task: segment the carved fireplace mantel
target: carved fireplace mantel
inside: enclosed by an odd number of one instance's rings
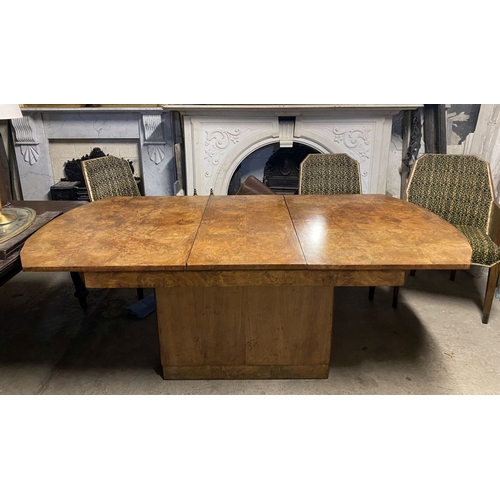
[[[183,116],[185,148],[186,176],[186,194],[191,195],[196,188],[197,194],[227,194],[232,175],[243,160],[256,150],[270,144],[277,143],[282,147],[291,147],[295,143],[309,146],[321,153],[347,153],[360,163],[362,178],[363,193],[386,193],[387,176],[393,120],[393,116],[403,110],[414,109],[421,105],[413,104],[351,104],[297,104],[293,105],[279,104],[246,105],[163,105],[165,110],[178,112]]]
[[[51,156],[51,149],[55,143],[69,148],[65,160],[73,159],[70,146],[76,144],[87,144],[86,155],[103,141],[107,143],[125,143],[133,145],[137,158],[134,164],[137,175],[142,179],[145,195],[174,195],[174,169],[173,144],[170,113],[159,107],[113,107],[109,106],[81,108],[67,107],[32,107],[22,107],[23,117],[12,121],[13,129],[13,137],[21,187],[24,200],[37,200],[48,199],[52,186],[61,180],[63,162]]]

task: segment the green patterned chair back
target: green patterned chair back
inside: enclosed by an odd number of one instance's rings
[[[93,201],[108,197],[127,196],[142,196],[133,175],[129,162],[124,159],[111,156],[82,161],[82,169],[89,194],[90,201]]]
[[[299,194],[333,195],[334,194],[361,194],[361,180],[359,163],[347,154],[310,154],[301,162],[300,167]]]
[[[488,227],[490,207],[491,203],[494,198],[488,163],[475,156],[465,155],[437,154],[425,154],[415,162],[408,183],[406,192],[408,201],[423,207],[440,216],[452,224],[459,225],[472,226],[487,232]]]

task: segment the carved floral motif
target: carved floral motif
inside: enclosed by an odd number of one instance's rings
[[[239,140],[240,129],[235,129],[234,133],[222,130],[218,130],[211,132],[206,131],[205,152],[205,160],[209,160],[214,165],[218,165],[220,160],[220,156],[230,144],[237,144]]]
[[[370,146],[370,134],[371,130],[350,129],[343,131],[338,127],[333,128],[334,140],[337,143],[343,143],[348,148],[348,152],[352,152],[358,157],[360,162],[369,160]]]
[[[204,176],[208,179],[211,177],[214,171],[218,166],[221,160],[221,158],[231,144],[237,144],[239,141],[239,136],[241,132],[237,127],[233,133],[225,130],[206,131],[206,135],[204,157],[206,167],[205,169]]]

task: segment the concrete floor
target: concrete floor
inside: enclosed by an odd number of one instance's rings
[[[332,352],[329,378],[325,380],[195,381],[164,381],[161,377],[155,313],[142,320],[128,314],[127,307],[136,301],[136,290],[90,290],[87,314],[81,311],[68,273],[21,273],[0,288],[0,394],[355,394],[500,394],[500,303],[495,298],[488,326],[481,323],[481,307],[486,278],[459,270],[455,282],[450,282],[448,271],[418,271],[401,290],[398,309],[391,308],[392,288],[377,287],[374,302],[368,301],[368,288],[336,288]]]

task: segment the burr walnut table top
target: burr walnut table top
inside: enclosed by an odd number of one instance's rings
[[[459,231],[439,217],[411,203],[381,195],[300,196],[125,197],[105,199],[87,204],[62,215],[42,228],[27,240],[21,253],[23,268],[27,271],[132,272],[155,271],[210,270],[320,269],[328,270],[459,269],[470,266],[471,250],[466,239]]]
[[[306,264],[283,196],[257,196],[236,196],[232,197],[212,196],[209,201],[188,261],[188,268],[193,270],[253,269],[283,269],[306,268]]]
[[[329,196],[285,196],[286,202],[292,219],[309,269],[380,269],[458,269],[470,267],[471,248],[462,233],[440,217],[414,204],[384,195],[351,195]]]
[[[21,255],[23,269],[29,271],[76,271],[81,272],[118,271],[175,271],[184,269],[206,205],[209,197],[113,197],[89,203],[64,214],[42,229],[46,229],[27,241]]]

